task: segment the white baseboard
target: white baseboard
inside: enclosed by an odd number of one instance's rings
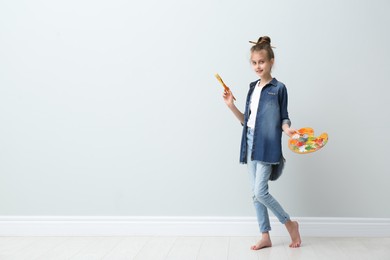
[[[0,217],[0,236],[258,236],[259,234],[256,218],[252,217],[131,217],[109,216],[6,216]],[[390,237],[390,218],[323,218],[303,217],[301,218],[293,218],[299,222],[302,236],[363,237]],[[271,218],[271,225],[273,229],[270,233],[274,236],[287,236],[288,234],[283,225],[279,223],[275,217]]]

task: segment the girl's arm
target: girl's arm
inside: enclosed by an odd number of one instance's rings
[[[281,93],[279,97],[280,99],[279,101],[281,105],[281,109],[282,127],[283,131],[290,137],[297,132],[295,129],[289,127],[291,126],[291,121],[290,121],[287,109],[288,97],[286,86],[281,89]]]
[[[223,96],[223,98],[226,104],[236,117],[241,123],[242,124],[244,124],[244,114],[235,106],[232,93],[230,92],[232,91],[224,91]]]

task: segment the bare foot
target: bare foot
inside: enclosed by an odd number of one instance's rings
[[[285,224],[290,236],[292,241],[289,246],[289,247],[293,248],[297,248],[300,247],[301,243],[301,240],[299,230],[299,226],[298,222],[294,221],[289,221]]]
[[[272,246],[272,243],[269,237],[269,235],[265,235],[265,236],[263,235],[261,240],[258,241],[255,245],[251,246],[251,250],[259,250],[263,248],[270,247]]]

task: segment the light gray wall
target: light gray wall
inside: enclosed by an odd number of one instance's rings
[[[249,82],[257,79],[249,64],[249,40],[255,40],[261,35],[270,35],[275,46],[276,62],[272,75],[286,84],[289,92],[289,112],[295,128],[311,126],[318,132],[328,132],[331,140],[323,150],[310,155],[296,155],[287,149],[287,138],[282,139],[287,166],[282,179],[270,184],[272,192],[292,216],[309,217],[390,217],[390,209],[388,205],[390,174],[388,167],[389,135],[390,40],[388,28],[390,1],[374,1],[247,1],[198,0],[136,1],[113,0],[109,1],[76,0],[64,1],[0,1],[0,215],[107,215],[194,216],[254,216],[245,167],[238,162],[241,127],[221,99],[222,89],[214,77],[217,71],[231,87],[237,99],[237,106],[243,109]]]

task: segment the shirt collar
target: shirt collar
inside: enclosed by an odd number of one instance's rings
[[[274,78],[268,83],[274,86],[277,86],[277,82],[276,78]]]
[[[277,86],[277,82],[279,82],[275,79],[277,78],[272,78],[272,80],[266,85],[270,84],[269,85]],[[260,79],[256,82],[255,86],[258,86],[259,85],[261,80]]]

